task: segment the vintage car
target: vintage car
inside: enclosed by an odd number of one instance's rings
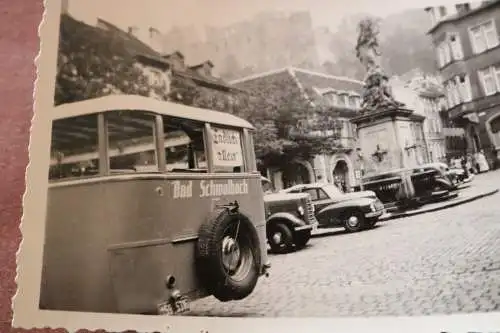
[[[317,221],[314,215],[314,207],[308,194],[302,193],[277,193],[272,184],[267,178],[261,176],[261,180],[264,193],[264,200],[266,216],[266,226],[268,242],[273,253],[285,253],[290,252],[293,248],[298,249],[305,247],[311,236],[312,229],[317,225]]]
[[[413,167],[396,169],[363,178],[363,189],[375,192],[377,197],[381,200],[387,211],[394,211],[418,208],[427,203],[443,201],[457,196],[457,185],[452,180],[452,175],[439,163],[429,163]]]
[[[464,169],[462,168],[449,167],[446,163],[434,163],[424,164],[423,167],[432,168],[438,170],[441,175],[447,177],[450,182],[454,185],[459,185],[463,183],[469,183],[474,177],[474,173],[465,173]]]
[[[372,191],[364,191],[348,193],[342,192],[335,184],[321,183],[315,184],[305,184],[297,185],[281,191],[284,193],[305,193],[309,194],[315,209],[315,216],[318,221],[318,228],[328,228],[342,226],[349,232],[356,232],[374,227],[380,216],[386,212],[382,203]]]

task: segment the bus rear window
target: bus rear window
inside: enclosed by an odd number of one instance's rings
[[[51,149],[51,156],[49,172],[49,180],[53,180],[90,177],[98,174],[99,170],[98,137],[98,123],[96,114],[90,114],[71,118],[67,118],[53,121],[52,126]]]

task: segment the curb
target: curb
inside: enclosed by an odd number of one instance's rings
[[[449,208],[453,207],[474,201],[485,197],[490,196],[499,192],[499,189],[495,189],[480,194],[463,199],[459,200],[436,207],[419,211],[399,213],[398,214],[392,215],[379,219],[379,222],[384,222],[390,220],[418,215],[432,212]]]

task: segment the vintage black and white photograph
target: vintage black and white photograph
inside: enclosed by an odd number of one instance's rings
[[[356,324],[356,319],[384,319],[386,327],[404,317],[397,331],[418,326],[419,320],[435,332],[500,330],[500,58],[500,0],[440,3],[300,0],[291,1],[167,0],[47,0],[45,18],[40,29],[41,43],[35,97],[35,105],[22,230],[24,239],[18,257],[18,293],[14,301],[14,326],[164,331],[199,322],[191,329],[230,330],[239,318],[284,319],[280,324],[243,324],[243,329],[268,331],[300,329],[285,319],[308,318],[304,323],[327,318],[331,329],[337,320],[352,329],[370,326],[370,321]]]

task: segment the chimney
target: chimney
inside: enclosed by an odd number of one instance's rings
[[[62,15],[69,14],[69,0],[61,0],[61,13]]]
[[[131,35],[135,37],[138,37],[139,28],[136,26],[132,26],[128,27],[128,33]]]
[[[149,40],[148,42],[150,47],[154,49],[154,50],[158,52],[162,52],[163,45],[162,44],[162,35],[160,31],[155,28],[151,27],[149,29]]]

